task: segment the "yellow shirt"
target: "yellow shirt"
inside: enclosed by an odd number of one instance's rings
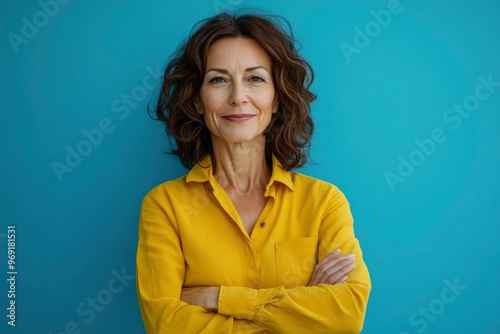
[[[250,236],[246,231],[238,214],[229,197],[213,176],[210,156],[200,162],[205,168],[196,165],[187,175],[157,186],[145,196],[141,209],[137,255],[137,287],[139,303],[147,333],[359,333],[362,327],[371,286],[368,270],[363,260],[358,240],[354,236],[352,216],[346,198],[336,187],[326,182],[282,169],[277,159],[273,158],[272,174],[265,192],[267,202]],[[307,286],[316,263],[336,249],[340,249],[342,254],[353,253],[356,259],[356,269],[349,274],[346,284]],[[217,313],[180,301],[182,287],[221,286]]]

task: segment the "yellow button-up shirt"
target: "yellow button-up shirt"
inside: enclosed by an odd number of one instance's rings
[[[362,327],[371,285],[368,271],[363,259],[360,247],[353,230],[353,220],[346,197],[333,185],[295,172],[285,171],[273,156],[272,175],[266,187],[267,202],[249,236],[229,197],[213,176],[210,156],[206,158],[185,176],[164,183],[156,187],[145,196],[141,209],[137,255],[137,287],[139,303],[146,329],[149,334],[176,333],[359,333]],[[307,286],[315,265],[329,253],[339,248],[343,254],[355,253],[356,267],[349,275],[346,284]],[[182,287],[220,286],[218,312],[211,312],[195,305],[190,305],[180,300]]]

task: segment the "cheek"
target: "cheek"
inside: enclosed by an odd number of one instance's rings
[[[257,101],[256,101],[260,106],[263,109],[270,109],[272,110],[275,100],[275,97],[274,92],[269,92],[269,93],[261,95]]]
[[[224,102],[225,101],[225,97],[224,92],[216,90],[202,90],[200,95],[202,103],[203,103],[204,111],[217,111]]]

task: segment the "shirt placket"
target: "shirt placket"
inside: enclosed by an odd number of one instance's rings
[[[255,262],[255,267],[257,272],[258,282],[258,288],[261,288],[263,279],[262,275],[264,270],[269,270],[269,268],[263,268],[263,264],[264,256],[268,255],[269,249],[263,249],[271,247],[275,243],[271,242],[272,236],[273,225],[272,216],[272,211],[275,202],[274,193],[271,197],[266,190],[266,192],[267,201],[264,208],[258,218],[255,225],[250,238],[253,255]]]

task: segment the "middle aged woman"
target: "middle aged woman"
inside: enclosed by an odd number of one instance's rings
[[[187,175],[157,186],[146,195],[141,211],[137,257],[137,285],[140,308],[148,333],[357,333],[362,329],[371,283],[358,241],[354,236],[353,221],[347,200],[333,184],[290,171],[304,164],[313,126],[310,116],[310,103],[316,98],[309,90],[312,79],[311,66],[297,54],[292,36],[273,18],[251,14],[237,15],[220,14],[203,22],[180,49],[177,55],[168,65],[156,114],[177,143],[173,152],[190,171]]]

